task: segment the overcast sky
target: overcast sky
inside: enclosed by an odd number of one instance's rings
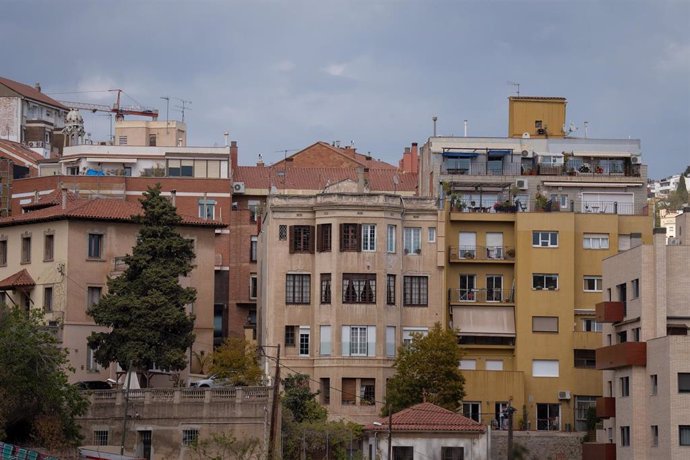
[[[522,95],[567,97],[567,120],[580,128],[576,135],[583,135],[583,121],[589,121],[588,137],[639,138],[651,178],[681,172],[690,162],[690,0],[511,1],[351,0],[218,1],[206,0],[68,1],[0,0],[0,47],[3,52],[0,75],[29,84],[40,82],[45,93],[84,91],[53,96],[58,99],[112,104],[115,95],[101,91],[121,87],[129,97],[123,102],[157,107],[165,119],[165,96],[193,101],[186,115],[190,145],[222,145],[224,130],[240,145],[240,164],[253,164],[260,152],[268,163],[281,159],[285,150],[301,149],[318,140],[352,142],[358,150],[394,163],[412,142],[424,143],[432,132],[432,115],[438,116],[438,135],[463,135],[463,119],[468,119],[470,136],[507,136],[507,99],[516,89],[507,82],[519,82]],[[89,116],[87,130],[97,139],[109,136],[108,116]],[[180,118],[177,100],[171,99],[170,118]]]

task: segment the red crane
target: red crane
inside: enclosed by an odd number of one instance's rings
[[[158,109],[139,106],[121,106],[120,100],[123,90],[119,89],[113,89],[107,91],[117,92],[116,100],[112,107],[106,105],[89,103],[65,101],[58,101],[71,109],[77,109],[88,110],[92,112],[105,112],[116,113],[116,121],[123,121],[125,115],[133,115],[149,117],[154,121],[158,119]]]

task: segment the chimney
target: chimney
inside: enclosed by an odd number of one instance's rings
[[[364,191],[365,185],[364,172],[364,168],[362,167],[358,167],[356,171],[357,177],[357,192],[359,193],[363,193]]]
[[[666,245],[666,227],[657,227],[653,229],[653,244],[657,249]],[[631,236],[631,248],[632,246],[632,234]]]
[[[257,167],[264,167],[264,162],[262,156],[262,154],[259,154],[258,157],[257,163]]]
[[[413,173],[418,173],[419,167],[418,142],[413,142],[411,145],[411,170],[409,170]]]
[[[230,154],[231,168],[231,172],[233,173],[237,170],[238,166],[238,152],[237,141],[231,141],[230,144]]]
[[[468,120],[464,120],[464,137],[467,137],[468,135]]]
[[[176,206],[176,189],[172,189],[170,192],[171,196],[171,201],[173,206]]]
[[[42,90],[40,83],[41,82],[36,82],[34,86],[35,90],[37,90],[39,92],[43,91]]]
[[[63,210],[66,209],[67,205],[67,195],[68,191],[66,187],[62,187],[61,190],[61,207]]]

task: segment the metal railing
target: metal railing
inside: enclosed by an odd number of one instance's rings
[[[502,302],[506,303],[510,303],[514,302],[514,289],[463,289],[451,288],[449,291],[449,300],[453,303],[490,303],[494,302],[498,303]]]
[[[489,163],[471,163],[465,167],[463,166],[445,163],[441,166],[441,174],[458,175],[494,176],[514,176],[521,175],[521,165],[518,163],[511,163],[500,165],[496,165]]]
[[[515,249],[511,247],[501,246],[461,246],[457,247],[449,247],[449,261],[473,260],[492,261],[509,260],[514,260],[515,256]]]
[[[199,403],[203,404],[215,401],[230,401],[236,403],[260,401],[266,401],[270,398],[271,387],[225,387],[201,389],[191,388],[155,388],[130,390],[128,396],[130,400],[140,401],[146,404],[160,404]],[[124,403],[126,390],[120,389],[116,390],[86,390],[93,404],[119,405]]]

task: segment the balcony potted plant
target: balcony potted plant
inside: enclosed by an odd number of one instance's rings
[[[508,248],[505,253],[508,258],[514,258],[515,256],[515,249],[511,248]]]
[[[538,192],[535,195],[535,207],[537,211],[545,211],[548,203],[547,197]]]

